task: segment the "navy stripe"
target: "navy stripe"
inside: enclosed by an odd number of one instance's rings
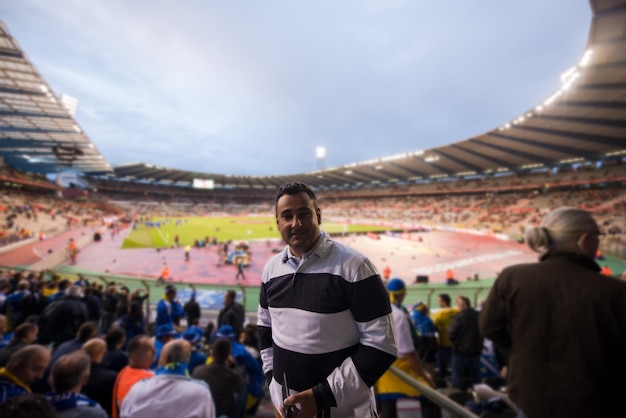
[[[355,353],[360,346],[357,345],[333,352],[321,354],[303,354],[284,349],[274,345],[273,350],[274,377],[280,382],[284,371],[286,373],[289,383],[289,388],[299,391],[304,391],[326,380],[333,370],[341,365],[346,358]]]
[[[397,358],[393,355],[369,346],[361,345],[352,358],[356,368],[359,374],[368,387],[371,387],[384,373]]]
[[[271,327],[257,325],[257,332],[259,340],[259,345],[260,351],[272,347],[272,331]]]
[[[391,313],[391,309],[389,297],[379,275],[376,274],[365,279],[352,284],[352,292],[350,304],[353,315],[357,322],[368,322]]]
[[[265,301],[262,296],[261,307],[265,302],[268,307],[279,308],[291,308],[325,314],[336,313],[351,310],[357,322],[366,322],[389,314],[391,310],[388,297],[379,275],[374,275],[363,280],[352,283],[339,276],[326,273],[296,273],[277,277],[262,285],[261,295],[265,295]]]
[[[268,309],[266,293],[266,284],[264,283],[262,283],[259,299],[259,303],[260,307],[264,309]]]

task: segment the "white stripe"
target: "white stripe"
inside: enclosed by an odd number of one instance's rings
[[[272,334],[274,343],[281,348],[305,354],[318,354],[332,352],[358,344],[360,340],[360,334],[353,316],[349,310],[331,314],[323,314],[291,308],[270,308],[272,319]]]

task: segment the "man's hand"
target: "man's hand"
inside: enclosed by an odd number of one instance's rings
[[[294,395],[291,395],[284,400],[284,406],[280,411],[282,416],[285,416],[285,407],[291,407],[292,409],[291,417],[296,418],[315,418],[318,412],[312,389],[307,390]],[[300,408],[296,408],[296,404],[299,404]]]

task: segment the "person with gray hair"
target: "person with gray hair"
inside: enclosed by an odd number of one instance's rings
[[[81,390],[88,380],[90,375],[90,358],[82,349],[63,356],[55,363],[52,369],[49,381],[52,387],[52,392],[47,392],[46,397],[53,407],[55,411],[55,418],[108,418],[107,413],[101,408],[99,404],[88,397],[80,393]]]
[[[122,402],[120,414],[120,418],[150,418],[159,416],[168,417],[178,416],[192,418],[216,418],[215,408],[212,396],[208,386],[205,382],[189,378],[187,367],[191,352],[191,346],[187,340],[174,340],[167,343],[163,348],[159,362],[159,366],[153,378],[140,381],[134,384]]]
[[[509,351],[508,373],[508,391],[510,398],[518,407],[518,417],[564,416],[571,417],[610,416],[622,408],[621,402],[625,388],[626,358],[623,352],[626,340],[626,283],[600,274],[600,268],[594,260],[602,233],[590,212],[564,206],[545,215],[540,226],[527,229],[526,239],[530,248],[541,254],[538,262],[507,267],[498,276],[478,317],[481,334],[499,347]]]

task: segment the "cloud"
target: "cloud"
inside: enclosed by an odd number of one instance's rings
[[[79,98],[78,121],[112,165],[138,160],[163,166],[237,174],[288,174],[316,170],[315,146],[327,146],[327,167],[451,143],[483,132],[517,116],[541,101],[557,87],[559,74],[577,61],[583,51],[590,19],[588,4],[566,0],[514,2],[491,0],[422,2],[370,0],[299,2],[206,2],[198,0],[177,4],[163,0],[85,2],[78,0],[37,1],[27,0],[0,4],[0,15],[55,91]]]

